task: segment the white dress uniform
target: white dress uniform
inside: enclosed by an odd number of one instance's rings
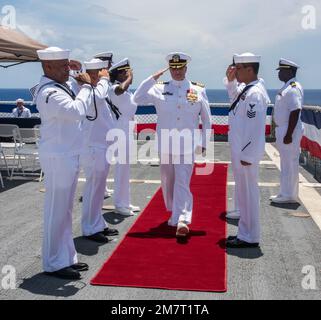
[[[116,162],[114,178],[115,180],[114,187],[114,204],[116,208],[130,208],[131,204],[130,197],[130,143],[134,138],[134,134],[133,130],[134,128],[135,114],[137,109],[137,105],[133,100],[133,94],[128,90],[122,94],[117,96],[115,93],[115,89],[121,84],[116,81],[111,87],[109,91],[109,97],[112,103],[117,107],[120,112],[119,118],[115,120],[115,127],[118,129],[123,130],[126,138],[125,143],[122,147],[126,149],[126,156],[125,161],[120,162]],[[112,66],[109,70],[111,74],[115,70],[125,70],[130,68],[129,60],[127,58]]]
[[[82,231],[84,236],[89,236],[101,232],[108,227],[106,222],[102,215],[102,209],[106,184],[106,181],[110,166],[106,156],[108,145],[106,138],[107,131],[114,128],[114,121],[110,109],[107,104],[106,99],[109,88],[109,78],[102,78],[94,89],[95,99],[92,96],[91,104],[87,111],[87,117],[83,125],[84,152],[81,158],[81,164],[84,170],[86,181],[83,192],[82,215]],[[99,69],[107,67],[107,63],[93,58],[90,62],[85,62],[86,69]],[[96,100],[97,114],[97,118],[95,119],[96,114],[94,102]]]
[[[242,93],[246,86],[243,84],[239,85],[236,80],[232,82],[227,82],[226,85],[230,99],[234,101],[241,95],[240,99],[233,110],[229,112],[229,141],[232,155],[233,171],[235,179],[235,194],[240,212],[240,218],[237,238],[248,243],[259,243],[260,239],[260,234],[259,211],[260,206],[259,198],[258,173],[259,163],[264,154],[265,146],[265,130],[267,106],[270,101],[264,85],[263,78],[248,84],[250,87],[243,95]],[[235,63],[258,62],[260,57],[258,56],[250,56],[243,62],[243,58],[239,58],[242,62],[238,62],[237,56],[235,56]],[[241,160],[252,164],[249,166],[242,166]]]
[[[90,85],[84,85],[76,97],[66,88],[43,75],[39,84],[35,100],[41,117],[41,137],[39,145],[39,154],[42,169],[45,175],[45,191],[43,250],[43,267],[45,272],[53,272],[77,263],[77,254],[74,245],[72,233],[72,211],[79,170],[79,159],[82,149],[82,130],[81,121],[85,119],[87,107],[91,100],[91,89]],[[69,58],[69,50],[54,49],[52,53],[49,49],[37,51],[41,60],[60,60]]]
[[[211,130],[210,109],[206,93],[204,88],[187,80],[179,81],[172,80],[164,83],[157,83],[153,77],[148,77],[139,87],[134,95],[134,101],[138,104],[144,105],[149,103],[154,105],[156,109],[158,117],[157,124],[158,148],[161,159],[161,176],[163,196],[167,210],[172,211],[172,215],[169,221],[169,225],[176,226],[180,222],[187,224],[191,224],[192,220],[193,198],[190,189],[190,182],[193,170],[194,162],[194,153],[197,146],[201,146],[206,147],[206,134],[207,130]],[[179,147],[176,149],[165,150],[164,143],[168,144],[168,139],[162,139],[161,134],[164,129],[171,130],[176,129],[180,132],[187,128],[193,134],[194,130],[199,130],[199,114],[201,116],[203,128],[198,141],[194,141],[194,135],[190,141],[189,147],[185,148]],[[184,162],[184,157],[189,158],[188,163]]]
[[[274,119],[276,126],[276,145],[280,154],[281,165],[280,188],[279,197],[290,200],[297,201],[298,197],[299,173],[300,144],[302,137],[304,128],[300,116],[292,137],[293,139],[291,144],[286,145],[283,141],[288,129],[290,115],[292,111],[302,110],[304,93],[301,84],[294,78],[285,83],[276,97],[274,112]],[[290,64],[287,60],[286,64]],[[281,62],[285,62],[282,59]]]

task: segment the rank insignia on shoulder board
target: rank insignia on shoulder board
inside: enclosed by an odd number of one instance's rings
[[[291,82],[291,84],[290,84],[292,88],[296,88],[297,86],[296,82]]]
[[[196,86],[198,86],[202,88],[205,88],[205,85],[199,82],[194,82],[192,81],[191,83]]]

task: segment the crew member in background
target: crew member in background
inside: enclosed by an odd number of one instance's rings
[[[303,125],[300,117],[303,104],[304,91],[301,85],[296,79],[297,71],[299,67],[295,62],[282,58],[279,62],[279,80],[285,83],[276,96],[274,111],[274,121],[276,125],[276,145],[280,155],[281,164],[280,185],[280,189],[279,194],[270,198],[273,203],[298,203],[299,168],[300,145],[303,133]]]
[[[29,109],[24,106],[24,100],[20,98],[16,100],[16,108],[13,109],[12,113],[13,117],[18,118],[29,118],[31,117],[31,113]]]

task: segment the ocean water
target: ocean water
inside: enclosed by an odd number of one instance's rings
[[[0,89],[0,106],[2,101],[14,101],[20,97],[26,101],[31,101],[32,97],[28,89]],[[228,96],[226,90],[207,89],[207,94],[210,102],[221,103],[228,103],[229,101]],[[305,94],[304,105],[316,105],[321,106],[321,90],[305,90]],[[273,104],[278,91],[278,90],[268,90],[269,96]]]

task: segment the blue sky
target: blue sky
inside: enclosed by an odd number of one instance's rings
[[[255,0],[201,0],[197,1],[187,0],[164,0],[160,1],[144,0],[124,0],[120,1],[98,0],[89,1],[79,0],[49,2],[37,0],[28,0],[4,1],[0,0],[0,9],[5,5],[14,5],[18,28],[35,39],[48,45],[72,49],[72,57],[82,61],[90,59],[95,53],[110,50],[114,51],[116,61],[128,56],[134,69],[134,87],[151,74],[165,66],[165,56],[172,51],[182,51],[190,54],[193,60],[189,66],[189,80],[203,82],[207,88],[223,89],[222,79],[234,53],[251,52],[262,55],[261,75],[265,80],[268,88],[277,88],[281,86],[275,70],[280,57],[290,58],[302,66],[298,78],[306,88],[321,89],[321,82],[319,74],[321,70],[321,0],[271,0],[267,2]],[[39,63],[34,63],[4,70],[0,69],[0,88],[29,88],[38,82],[42,73]],[[302,26],[303,13],[302,8],[307,5],[313,5],[316,10],[317,23],[315,30],[305,30]]]

